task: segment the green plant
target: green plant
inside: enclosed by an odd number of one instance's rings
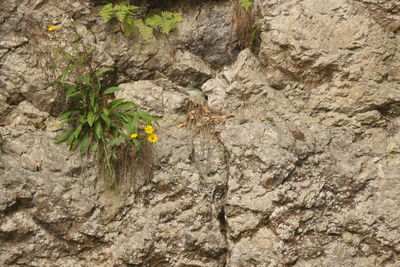
[[[153,13],[149,15],[145,18],[145,23],[154,29],[159,29],[164,33],[168,35],[169,34],[171,30],[177,28],[177,23],[183,21],[182,17],[180,13],[176,13],[165,11],[160,11],[162,12]]]
[[[252,1],[250,0],[239,0],[239,2],[246,10],[252,5]]]
[[[251,33],[249,43],[249,45],[251,49],[253,52],[257,52],[259,49],[259,48],[261,41],[261,36],[260,38],[261,30],[261,25],[260,23],[256,23],[252,26]]]
[[[143,141],[154,143],[159,139],[153,127],[157,120],[147,112],[135,109],[136,105],[132,102],[126,101],[122,98],[113,99],[113,94],[124,89],[114,86],[108,87],[103,85],[102,76],[114,69],[108,68],[94,69],[90,63],[93,50],[84,45],[77,45],[73,51],[80,50],[74,53],[58,47],[58,51],[66,61],[62,63],[58,61],[63,66],[63,70],[57,77],[57,83],[59,87],[65,90],[65,101],[69,107],[57,117],[69,126],[55,139],[56,143],[65,142],[71,150],[79,149],[82,156],[90,152],[95,152],[99,151],[102,156],[107,175],[111,179],[112,185],[116,187],[116,179],[114,169],[111,161],[116,158],[118,147],[123,144],[130,144],[139,154]]]
[[[177,23],[182,21],[182,17],[180,13],[174,13],[165,11],[154,13],[148,15],[143,18],[140,18],[133,13],[132,11],[139,8],[138,6],[131,5],[127,2],[123,2],[114,5],[111,3],[107,4],[102,7],[100,11],[100,14],[105,22],[109,22],[111,19],[115,18],[121,23],[124,32],[127,36],[131,35],[134,29],[136,28],[144,39],[148,40],[152,37],[153,29],[158,29],[167,35],[173,29],[177,28]]]

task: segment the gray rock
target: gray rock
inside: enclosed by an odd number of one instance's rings
[[[237,37],[233,31],[234,17],[232,14],[233,10],[233,5],[229,2],[216,2],[212,3],[190,4],[191,8],[185,11],[183,16],[184,20],[177,30],[177,34],[172,36],[172,42],[178,47],[188,50],[194,54],[199,56],[212,67],[218,69],[225,65],[232,63],[235,59],[239,50],[237,46]]]
[[[156,82],[150,81],[136,81],[138,82],[127,84],[122,84],[118,86],[125,89],[116,93],[116,97],[125,99],[139,105],[139,107],[149,111],[156,116],[162,116],[166,113],[174,113],[184,108],[188,101],[188,96],[185,92],[185,89],[176,85],[167,82],[167,87],[161,80],[159,86]]]
[[[211,68],[205,64],[203,60],[198,56],[194,55],[188,51],[182,52],[179,49],[175,55],[176,63],[172,67],[167,74],[170,79],[175,82],[182,86],[201,87],[202,84],[209,79],[210,79],[213,72]]]
[[[261,43],[258,56],[246,49],[236,57],[236,38],[231,25],[231,3],[214,1],[203,3],[192,1],[171,6],[171,10],[182,11],[185,21],[168,38],[161,36],[146,42],[135,35],[129,38],[123,36],[117,23],[104,24],[97,14],[100,1],[66,0],[55,5],[46,0],[32,1],[5,0],[0,5],[0,42],[0,133],[2,137],[0,148],[0,266],[7,266],[238,266],[398,266],[400,246],[399,204],[400,136],[398,23],[399,5],[396,0],[321,1],[300,1],[255,0],[250,12],[262,24]],[[62,127],[49,113],[62,95],[47,83],[43,51],[50,50],[49,38],[66,36],[75,29],[83,35],[84,40],[98,51],[93,58],[106,66],[114,66],[116,72],[106,78],[125,89],[115,95],[132,101],[159,118],[158,141],[131,163],[132,176],[121,182],[121,193],[108,190],[106,178],[100,175],[95,157],[82,157],[53,142]],[[188,122],[194,102],[203,108],[198,113],[211,122],[199,131],[193,130]],[[49,25],[58,25],[58,30],[50,34],[46,30]],[[36,127],[31,123],[41,123],[44,127]]]

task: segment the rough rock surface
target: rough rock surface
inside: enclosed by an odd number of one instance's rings
[[[104,24],[97,14],[101,1],[67,0],[54,5],[47,0],[2,0],[0,8],[0,266],[344,266],[400,266],[400,176],[400,4],[395,0],[299,0],[293,1],[255,0],[251,13],[261,26],[260,47],[258,55],[245,48],[236,58],[229,21],[232,3],[223,1],[200,1],[171,7],[184,13],[185,21],[170,37],[159,36],[147,43],[138,37],[124,38],[116,24]],[[113,81],[126,89],[116,95],[136,102],[139,106],[160,117],[159,142],[153,146],[153,161],[142,160],[142,168],[151,169],[151,176],[141,182],[138,189],[126,182],[120,195],[108,190],[99,174],[93,158],[83,158],[52,141],[61,127],[53,115],[59,94],[47,79],[46,52],[51,48],[53,36],[66,36],[74,27],[98,52],[95,59],[115,69]],[[47,27],[54,24],[59,26],[56,32],[46,32]]]

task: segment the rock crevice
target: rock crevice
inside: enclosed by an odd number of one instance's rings
[[[54,5],[50,1],[4,0],[0,4],[0,129],[0,266],[188,266],[397,266],[400,259],[399,221],[400,121],[400,61],[397,1],[350,1],[340,0],[254,1],[252,8],[246,14],[260,26],[259,51],[239,50],[240,37],[231,23],[237,4],[231,1],[178,2],[167,6],[172,11],[183,12],[184,22],[169,36],[158,36],[147,43],[138,36],[124,37],[116,23],[104,24],[97,14],[101,1],[67,0]],[[151,166],[151,173],[138,170],[125,179],[120,196],[106,188],[92,157],[84,158],[53,141],[60,129],[58,121],[50,114],[59,107],[59,92],[47,82],[44,56],[51,47],[50,38],[68,36],[72,27],[76,27],[85,42],[96,49],[95,60],[116,68],[109,80],[125,89],[115,94],[136,103],[159,118],[159,142],[154,145],[152,157],[141,163]],[[51,25],[57,25],[57,31],[50,33],[45,30]]]

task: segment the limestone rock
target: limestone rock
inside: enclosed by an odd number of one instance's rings
[[[235,34],[232,32],[233,26],[232,4],[228,2],[217,2],[213,3],[190,4],[193,8],[184,13],[184,20],[181,25],[177,30],[177,34],[172,40],[174,44],[178,47],[186,49],[202,58],[212,67],[218,69],[225,65],[232,63],[236,57],[238,50]]]
[[[164,82],[159,80],[160,86],[156,82],[144,80],[129,84],[118,85],[126,90],[120,91],[116,93],[116,97],[125,99],[139,105],[139,108],[143,108],[149,111],[156,116],[162,116],[166,113],[172,113],[177,112],[181,109],[184,108],[188,101],[188,97],[187,92],[185,95],[185,89],[168,82],[169,86],[163,86]]]
[[[205,62],[199,57],[187,51],[183,52],[179,50],[175,55],[176,62],[171,69],[167,75],[173,81],[177,83],[182,86],[201,87],[202,84],[209,79],[210,79],[213,72],[211,68],[205,64]]]
[[[170,10],[182,12],[185,20],[169,37],[157,35],[148,43],[136,36],[124,37],[117,23],[103,23],[97,14],[102,1],[76,0],[60,1],[57,5],[47,0],[5,0],[0,3],[0,206],[0,266],[7,266],[272,266],[397,266],[400,259],[399,184],[400,154],[399,5],[396,0],[335,0],[255,1],[247,14],[261,24],[261,43],[258,55],[246,48],[237,55],[237,42],[231,20],[232,3],[224,1],[188,1],[184,3],[165,1],[161,4]],[[136,162],[130,162],[134,175],[122,183],[119,194],[108,189],[94,157],[82,157],[53,141],[62,127],[50,113],[62,95],[46,79],[45,52],[51,49],[50,38],[66,36],[75,30],[83,35],[83,40],[98,51],[93,58],[102,65],[114,67],[114,72],[105,78],[106,83],[120,84],[125,90],[114,95],[134,102],[157,117],[159,141],[145,155],[139,154]],[[196,103],[209,123],[199,131],[190,126],[190,109]],[[46,30],[49,25],[57,25],[58,30],[50,33]],[[149,1],[153,6],[161,1]]]

